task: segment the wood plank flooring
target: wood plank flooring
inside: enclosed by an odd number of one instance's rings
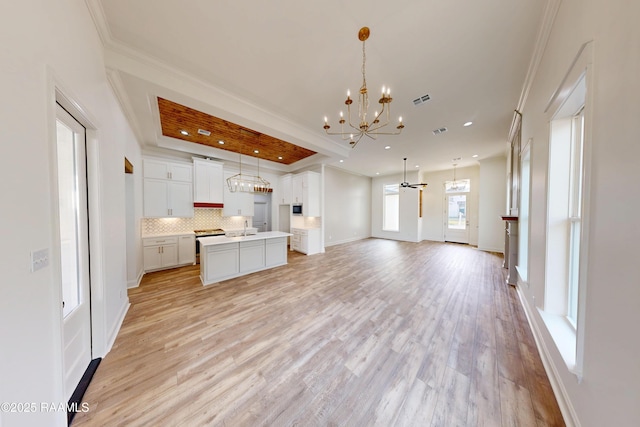
[[[368,239],[327,248],[326,253],[308,256],[290,252],[289,265],[204,287],[200,284],[197,265],[145,275],[140,287],[129,291],[131,306],[111,352],[104,358],[84,398],[91,410],[77,415],[72,426],[504,426],[560,426],[564,424],[515,290],[505,284],[501,256],[463,245],[429,242],[411,243],[377,239]]]

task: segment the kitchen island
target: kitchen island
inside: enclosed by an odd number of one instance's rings
[[[287,238],[292,234],[278,231],[262,232],[251,235],[234,237],[220,236],[215,236],[198,238],[200,245],[200,277],[203,285],[207,285],[259,271],[287,264]]]

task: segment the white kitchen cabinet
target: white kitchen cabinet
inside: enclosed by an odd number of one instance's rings
[[[147,238],[143,239],[143,260],[144,272],[174,267],[178,265],[178,241],[177,237],[167,237],[163,238]]]
[[[287,174],[279,177],[279,183],[280,191],[279,204],[284,205],[290,205],[292,202],[292,174]]]
[[[143,209],[144,217],[193,217],[193,189],[192,185],[193,175],[193,165],[153,159],[143,159],[144,176],[143,191]]]
[[[144,217],[194,217],[192,186],[191,182],[177,182],[166,180],[145,178],[143,186],[144,212]]]
[[[193,178],[192,166],[189,164],[156,159],[147,159],[143,159],[143,164],[144,178],[150,178],[171,180],[175,181],[192,182]]]
[[[238,243],[229,243],[213,246],[207,246],[205,250],[205,257],[204,264],[201,259],[201,274],[204,274],[203,279],[203,283],[213,283],[233,277],[236,277],[240,271],[240,260],[239,256],[240,252]],[[201,257],[203,256],[201,250]]]
[[[315,254],[321,252],[321,248],[320,237],[321,229],[317,228],[304,229],[298,228],[293,228],[292,231],[293,235],[291,241],[291,250],[293,250],[309,255]]]
[[[253,193],[241,192],[231,192],[226,184],[226,179],[231,176],[235,175],[235,172],[225,171],[224,176],[224,199],[223,216],[254,216],[254,197]]]
[[[310,171],[295,174],[292,179],[292,203],[301,203],[303,210],[303,216],[312,217],[316,217],[321,216],[320,201],[320,174]]]
[[[265,254],[265,266],[268,267],[276,266],[286,264],[287,260],[287,237],[282,237],[278,238],[266,239]]]
[[[224,200],[223,183],[224,179],[223,168],[223,164],[209,160],[197,158],[193,158],[194,166],[194,203],[217,204],[223,204]]]
[[[254,240],[241,242],[239,243],[240,253],[240,273],[247,273],[264,269],[265,265],[265,240],[261,239],[262,240]]]
[[[178,237],[178,264],[180,265],[195,264],[196,260],[195,247],[195,235],[184,235]]]

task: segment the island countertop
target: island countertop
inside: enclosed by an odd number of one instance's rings
[[[208,246],[225,244],[230,243],[235,243],[239,242],[257,240],[268,239],[291,236],[293,234],[279,231],[270,231],[268,232],[259,232],[256,234],[251,235],[234,237],[220,236],[199,237],[198,240],[201,246]]]

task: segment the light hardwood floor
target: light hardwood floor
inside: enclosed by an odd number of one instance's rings
[[[200,284],[197,265],[145,275],[140,287],[129,291],[131,306],[111,352],[103,360],[85,396],[91,411],[77,414],[72,426],[266,426],[560,426],[564,423],[514,288],[505,285],[501,256],[463,245],[428,242],[414,243],[369,239],[327,248],[326,253],[309,256],[289,252],[289,265],[204,287]]]

